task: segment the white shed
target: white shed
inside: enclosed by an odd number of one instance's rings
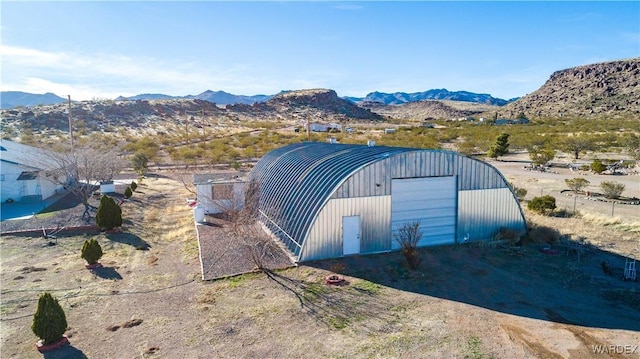
[[[203,206],[205,214],[215,214],[222,213],[233,210],[241,210],[244,206],[245,199],[246,181],[243,177],[236,172],[232,173],[200,174],[194,174],[194,183],[196,187],[196,199],[199,205]]]

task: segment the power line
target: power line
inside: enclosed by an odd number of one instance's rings
[[[124,292],[98,293],[93,294],[85,293],[79,293],[66,295],[62,297],[64,299],[80,297],[92,297],[90,296],[99,297],[103,297],[125,295],[146,294],[158,292],[162,291],[187,285],[196,281],[196,278],[188,281],[165,287],[151,289],[147,290]],[[14,290],[8,290],[1,293],[0,294],[4,295],[8,293],[44,292],[49,292],[72,291],[79,289],[77,288],[71,288],[69,289],[36,289]],[[19,303],[36,301],[39,299],[15,299],[17,300],[2,301],[3,304],[11,304],[21,302]],[[0,321],[10,321],[32,316],[33,314],[9,318],[0,318]]]

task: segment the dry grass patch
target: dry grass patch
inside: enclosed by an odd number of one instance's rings
[[[585,213],[579,212],[580,217],[586,221],[597,225],[606,227],[610,227],[624,231],[631,232],[640,232],[640,222],[634,221],[626,221],[620,217],[614,217],[606,216],[599,214],[589,213]],[[640,214],[640,206],[638,210]]]

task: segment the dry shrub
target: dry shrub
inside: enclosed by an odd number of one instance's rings
[[[556,229],[544,226],[537,226],[530,229],[527,237],[530,242],[535,243],[541,243],[550,244],[556,241],[562,236],[560,232]]]
[[[197,298],[197,302],[203,304],[211,305],[216,303],[216,299],[218,295],[217,291],[215,290],[208,290],[205,292],[200,294]]]
[[[495,237],[496,240],[506,240],[508,241],[510,245],[516,245],[520,240],[521,234],[517,231],[505,227],[501,227],[499,231]]]

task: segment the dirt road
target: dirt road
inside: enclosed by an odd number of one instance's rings
[[[569,190],[564,180],[579,177],[587,180],[591,183],[584,191],[601,192],[599,185],[603,181],[615,181],[625,185],[624,196],[640,198],[640,175],[600,175],[584,171],[574,172],[565,167],[550,167],[551,172],[528,171],[524,167],[530,163],[527,154],[511,154],[502,158],[498,161],[490,161],[489,163],[500,170],[507,179],[517,187],[526,189],[528,191],[526,199],[530,199],[537,196],[546,195],[551,195],[555,197],[558,208],[573,211],[575,203],[575,210],[587,214],[600,216],[602,220],[615,217],[627,223],[640,226],[640,206],[634,205],[615,204],[590,200],[583,196],[574,197],[571,193],[564,194],[560,191]],[[572,162],[565,159],[564,163]]]

